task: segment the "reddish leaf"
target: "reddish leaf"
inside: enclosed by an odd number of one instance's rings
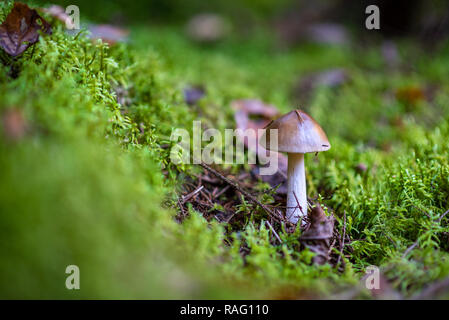
[[[278,193],[286,194],[287,190],[286,182],[287,164],[287,159],[283,154],[265,150],[258,142],[257,129],[262,129],[274,118],[280,113],[278,111],[274,106],[265,104],[259,100],[251,99],[246,100],[239,100],[233,101],[232,106],[235,111],[234,117],[236,122],[236,128],[244,131],[247,129],[254,129],[253,133],[255,134],[255,139],[245,139],[245,137],[239,137],[250,151],[255,152],[260,159],[267,160],[267,152],[274,153],[278,155],[278,171],[272,175],[266,175],[260,176],[262,180],[270,184],[270,186],[274,187],[281,185],[277,190]]]
[[[30,46],[39,40],[39,30],[51,35],[51,27],[34,9],[30,9],[26,4],[16,2],[12,10],[9,14],[4,22],[0,26],[0,47],[4,49],[8,54],[15,57],[21,54]]]

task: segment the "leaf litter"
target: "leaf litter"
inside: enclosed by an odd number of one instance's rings
[[[261,164],[251,165],[252,169],[248,172],[241,168],[237,173],[200,163],[201,173],[189,177],[182,187],[181,194],[177,200],[178,212],[176,220],[181,223],[188,215],[190,208],[202,214],[207,221],[215,220],[226,225],[229,234],[243,231],[251,218],[257,223],[264,224],[270,230],[272,246],[284,243],[279,235],[284,232],[291,233],[295,232],[296,226],[287,221],[284,216],[287,189],[286,185],[287,157],[278,152],[279,171],[273,176],[262,176],[258,175],[258,169]],[[301,245],[298,250],[308,249],[316,254],[311,263],[318,264],[329,263],[343,271],[345,261],[340,259],[346,246],[350,245],[351,241],[344,231],[338,231],[335,227],[335,219],[333,215],[327,216],[320,204],[309,201],[312,208],[309,212],[309,216],[304,219],[306,223],[302,227],[302,234],[299,239]],[[248,152],[254,152],[259,156],[265,156],[267,151],[258,144],[257,129],[262,129],[275,118],[279,115],[278,109],[259,100],[254,99],[234,100],[232,104],[236,128],[242,130],[253,129],[254,139],[237,135],[244,144]],[[257,186],[262,181],[271,185],[270,189],[262,191]],[[251,249],[242,247],[241,253],[244,257]],[[250,210],[241,210],[241,206],[246,206]],[[272,199],[264,202],[260,199]]]
[[[32,45],[36,43],[39,39],[39,31],[47,34],[51,34],[51,27],[48,22],[43,19],[34,9],[30,9],[27,5],[16,1],[12,10],[6,18],[6,19],[0,26],[0,47],[8,54],[13,57],[19,56]]]

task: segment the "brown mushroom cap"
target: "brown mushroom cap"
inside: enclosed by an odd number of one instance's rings
[[[276,151],[290,153],[308,153],[326,151],[330,149],[330,144],[325,133],[316,121],[311,116],[300,110],[293,110],[272,122],[267,126],[264,135],[266,139],[265,145],[261,144],[267,149],[270,150],[270,129],[278,129],[278,149],[272,151]],[[263,136],[260,142],[264,141]]]

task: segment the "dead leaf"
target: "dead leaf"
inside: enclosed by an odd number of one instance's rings
[[[0,45],[5,51],[5,52],[14,57],[21,54],[30,46],[39,40],[39,31],[49,34],[51,34],[51,27],[34,9],[30,9],[27,5],[16,1],[12,10],[6,18],[6,19],[0,26]]]
[[[13,108],[4,112],[1,118],[2,122],[3,131],[6,138],[12,141],[17,141],[24,137],[26,133],[27,129],[27,123],[23,115],[22,111],[18,109]]]
[[[287,168],[288,162],[287,157],[282,154],[267,150],[258,144],[258,129],[262,129],[274,118],[279,114],[277,108],[271,105],[267,105],[259,100],[251,99],[246,99],[244,100],[236,100],[232,102],[232,107],[235,111],[234,117],[236,124],[236,128],[244,131],[248,129],[252,129],[247,136],[237,135],[248,149],[250,151],[255,153],[259,159],[263,159],[263,163],[267,163],[266,166],[268,166],[268,156],[272,153],[277,154],[278,158],[278,171],[272,175],[262,175],[261,179],[265,182],[269,183],[271,187],[275,187],[281,185],[276,191],[283,194],[287,193],[286,179],[287,177]],[[255,168],[254,173],[258,174],[260,166]]]
[[[329,254],[331,243],[330,244],[333,234],[334,224],[335,220],[333,216],[327,217],[319,203],[309,212],[310,225],[308,229],[304,232],[300,238],[301,242],[310,250],[316,254],[313,259],[313,263],[321,265],[327,262],[329,258]]]
[[[243,111],[248,114],[261,115],[270,120],[270,119],[279,115],[279,111],[273,105],[269,105],[265,104],[261,101],[256,99],[245,99],[241,100],[237,100],[233,101],[232,106],[234,110],[239,110]]]

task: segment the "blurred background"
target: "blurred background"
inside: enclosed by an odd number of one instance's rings
[[[52,4],[58,4],[65,7],[74,3],[80,7],[82,17],[99,22],[126,25],[142,23],[157,24],[184,24],[195,15],[202,13],[214,13],[230,20],[235,28],[236,34],[245,33],[258,24],[279,27],[282,34],[292,40],[296,38],[312,25],[323,23],[335,23],[339,28],[344,27],[355,33],[369,35],[362,30],[366,20],[365,8],[372,4],[378,6],[382,14],[382,29],[375,34],[386,36],[403,36],[408,35],[419,36],[424,38],[442,36],[448,32],[448,5],[446,1],[440,0],[427,1],[421,0],[410,0],[386,1],[378,0],[366,1],[320,0],[316,1],[286,0],[273,1],[269,0],[217,0],[211,1],[191,0],[187,1],[177,0],[138,0],[130,2],[125,0],[108,1],[104,0],[93,1],[83,0],[74,1],[64,0],[54,0]],[[50,3],[47,1],[33,1],[40,3]]]

